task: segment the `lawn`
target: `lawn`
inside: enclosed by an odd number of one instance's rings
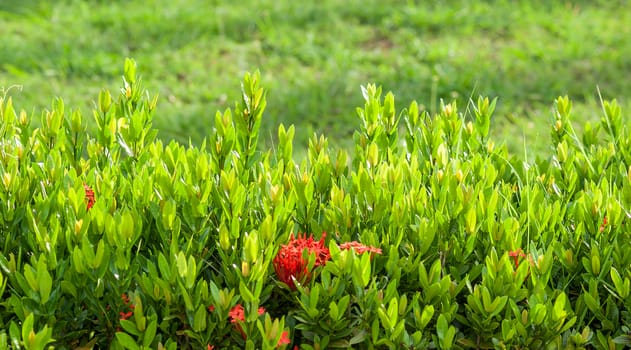
[[[468,99],[482,95],[499,98],[491,130],[496,138],[506,141],[511,151],[522,152],[525,143],[530,154],[537,154],[548,145],[552,102],[560,94],[573,98],[576,123],[600,119],[599,91],[604,99],[617,98],[625,111],[631,92],[631,5],[626,1],[431,1],[325,0],[307,3],[286,0],[238,1],[172,0],[130,1],[0,1],[0,26],[3,32],[0,54],[0,94],[12,96],[17,106],[37,115],[58,95],[67,105],[88,115],[100,90],[120,88],[124,57],[134,57],[147,90],[160,96],[155,122],[162,138],[199,144],[210,128],[216,111],[231,107],[239,97],[239,83],[245,71],[261,70],[263,84],[268,90],[268,108],[264,119],[262,136],[268,145],[273,144],[278,123],[297,125],[297,149],[304,148],[312,132],[325,134],[333,145],[347,146],[358,123],[355,108],[363,103],[359,86],[373,81],[394,92],[399,107],[415,99],[426,110],[437,111],[441,100],[457,100],[460,111],[467,113]]]

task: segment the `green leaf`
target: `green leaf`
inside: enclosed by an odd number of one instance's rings
[[[332,320],[338,320],[340,315],[339,310],[337,305],[334,301],[330,301],[332,302],[329,305],[329,315]]]
[[[133,316],[135,321],[136,327],[137,328],[139,332],[144,332],[146,329],[146,318],[144,314],[143,306],[142,301],[139,294],[134,295],[134,301],[133,303],[135,307]]]
[[[434,314],[434,306],[430,304],[425,306],[421,314],[420,325],[421,329],[423,329],[428,325],[432,318]]]
[[[513,326],[511,321],[507,320],[503,320],[501,324],[502,333],[503,341],[506,342],[510,341],[512,339],[516,332]]]
[[[33,313],[30,313],[26,318],[22,326],[22,338],[26,343],[29,338],[29,335],[33,332],[34,318],[34,317]]]
[[[195,332],[201,332],[205,330],[207,325],[206,324],[207,311],[205,306],[204,305],[200,305],[194,315],[194,321],[192,327]]]
[[[253,294],[244,282],[241,280],[239,284],[239,291],[241,295],[241,296],[245,302],[253,302],[255,298]]]
[[[115,334],[118,341],[125,349],[132,350],[140,350],[140,348],[137,344],[135,340],[129,335],[125,333],[119,332]]]
[[[489,317],[493,317],[497,315],[501,312],[502,312],[508,300],[508,296],[502,296],[500,297],[496,297],[493,302],[490,308],[494,310],[490,313]]]
[[[631,335],[621,335],[613,339],[613,342],[616,344],[620,344],[624,345],[631,346]]]
[[[126,240],[130,240],[133,237],[134,233],[134,219],[129,211],[125,211],[121,218],[119,219],[121,220],[119,226],[120,237]]]
[[[180,290],[181,295],[184,300],[185,306],[187,310],[193,310],[194,308],[193,303],[187,288],[180,282],[178,280],[178,286]]]
[[[453,326],[449,326],[446,317],[442,313],[438,318],[437,322],[436,329],[440,344],[441,344],[441,348],[445,349],[449,349],[452,347],[453,339],[455,336],[455,329]]]
[[[15,349],[21,349],[20,342],[20,330],[16,323],[12,321],[11,321],[9,329],[9,334],[11,342],[12,347]]]
[[[554,304],[552,316],[553,320],[555,321],[563,319],[566,317],[567,313],[565,310],[565,306],[567,299],[567,298],[564,292],[561,292],[558,296]]]
[[[41,304],[45,304],[49,299],[52,287],[52,278],[49,272],[48,272],[46,264],[43,257],[41,257],[38,262],[37,269],[37,276],[39,285],[40,301]]]
[[[535,325],[539,325],[543,323],[545,319],[547,312],[545,305],[541,304],[536,304],[533,308],[530,313],[532,316],[531,322]]]
[[[179,275],[181,278],[185,278],[187,276],[188,272],[187,260],[186,257],[183,252],[179,252],[176,259],[177,266]]]
[[[108,112],[110,108],[111,104],[111,95],[109,91],[104,89],[99,93],[98,100],[98,106],[100,111],[104,114]]]
[[[107,248],[103,240],[102,239],[98,241],[97,250],[92,266],[91,267],[95,269],[98,269],[106,256]]]
[[[190,289],[194,287],[196,279],[197,279],[197,267],[196,262],[193,256],[189,256],[187,265],[186,280],[186,287]]]
[[[137,329],[136,324],[136,323],[129,320],[120,320],[119,323],[120,321],[121,328],[127,332],[132,334],[136,336],[140,336],[141,332]]]
[[[361,343],[367,338],[368,334],[369,333],[365,330],[362,330],[358,332],[349,340],[349,344],[352,345]]]
[[[166,229],[173,229],[173,226],[176,215],[176,204],[174,200],[172,199],[167,199],[162,207],[162,223]]]
[[[630,285],[630,281],[629,278],[624,278],[624,282],[615,267],[611,267],[610,271],[610,275],[615,287],[616,291],[621,298],[625,299],[629,294]]]
[[[0,349],[4,349],[3,350],[8,348],[7,334],[3,331],[4,332],[0,333]]]
[[[47,326],[45,326],[35,335],[33,343],[35,349],[41,349],[43,350],[47,344],[51,341],[52,333],[52,329]]]
[[[366,287],[370,281],[371,268],[370,259],[370,254],[362,254],[361,257],[354,256],[353,264],[354,268],[353,271],[353,275],[354,279],[358,282],[362,288]]]
[[[313,288],[310,290],[309,299],[309,308],[312,309],[317,309],[318,302],[319,300],[319,296],[321,288],[319,284],[315,284]]]
[[[171,281],[171,268],[164,254],[160,253],[158,256],[158,265],[160,272],[164,278],[168,281]]]
[[[398,299],[396,298],[392,298],[389,304],[388,309],[388,315],[390,322],[391,325],[396,325],[398,321]]]
[[[472,234],[475,232],[476,224],[476,218],[477,220],[476,214],[476,210],[475,206],[472,206],[467,212],[465,216],[465,221],[466,225],[465,225],[467,233]]]
[[[146,348],[150,348],[157,331],[157,321],[154,317],[150,322],[145,331],[143,335],[143,346]]]
[[[29,265],[28,264],[24,266],[24,277],[28,283],[29,287],[33,290],[35,291],[39,291],[39,283],[37,282],[36,273],[33,268]]]
[[[585,303],[590,310],[590,311],[595,312],[599,312],[600,310],[600,305],[599,301],[594,298],[590,293],[586,292],[585,291],[582,295]]]
[[[131,84],[134,84],[136,80],[136,69],[137,65],[135,61],[135,60],[128,58],[125,59],[124,68],[124,77],[127,82]]]
[[[385,311],[385,307],[383,305],[377,309],[377,311],[379,318],[380,319],[384,329],[390,330],[394,327],[393,323],[392,325],[390,319],[386,313]]]
[[[245,258],[248,263],[255,263],[258,258],[259,248],[258,233],[255,231],[245,234]]]

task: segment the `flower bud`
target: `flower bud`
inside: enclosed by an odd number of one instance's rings
[[[448,104],[443,107],[443,113],[447,116],[451,116],[453,112],[453,108],[451,104]]]
[[[241,272],[243,277],[245,277],[249,276],[250,271],[250,267],[248,262],[244,261],[242,261],[241,268]]]
[[[8,188],[10,187],[12,178],[10,173],[6,172],[3,175],[3,183],[6,189],[10,189]]]
[[[573,253],[571,249],[568,249],[564,252],[566,264],[570,266],[574,265],[573,264]]]
[[[82,219],[75,221],[75,234],[78,235],[81,231],[82,226],[83,222],[83,219]]]
[[[557,156],[560,162],[564,162],[567,160],[568,156],[568,149],[567,144],[563,143],[559,143],[557,146]]]
[[[466,130],[469,135],[471,135],[472,134],[474,129],[473,124],[470,120],[466,125]]]
[[[221,248],[225,251],[227,251],[230,247],[230,234],[228,229],[224,223],[222,222],[219,229],[219,241]]]
[[[372,142],[368,148],[367,156],[367,160],[369,168],[373,168],[374,167],[378,164],[379,160],[378,148],[376,144]]]
[[[24,150],[23,146],[19,143],[16,146],[16,151],[18,159],[21,160],[23,158]]]
[[[461,169],[458,169],[455,175],[457,180],[458,180],[459,184],[460,183],[462,182],[464,177],[463,173]]]
[[[281,194],[282,194],[280,185],[274,185],[270,187],[270,198],[273,204],[274,203],[276,205],[278,204],[278,200],[281,198]]]
[[[444,167],[447,164],[449,156],[449,152],[447,147],[445,143],[441,143],[438,147],[436,153],[436,160],[438,164]]]
[[[487,152],[489,153],[493,152],[494,148],[494,142],[490,140],[487,143]]]
[[[19,122],[22,126],[26,126],[26,125],[28,122],[28,117],[25,111],[21,111],[20,114],[19,118]]]

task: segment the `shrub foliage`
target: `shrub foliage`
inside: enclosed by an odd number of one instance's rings
[[[293,156],[294,127],[279,126],[275,149],[264,151],[256,147],[266,99],[257,74],[245,74],[241,101],[232,109],[218,114],[201,147],[159,141],[151,124],[157,101],[142,89],[133,60],[126,60],[121,93],[115,98],[106,90],[99,95],[94,112],[95,132],[89,135],[86,120],[78,111],[68,111],[58,98],[37,122],[24,111],[16,112],[10,99],[0,100],[0,348],[57,349],[293,348],[308,349],[341,348],[389,349],[454,348],[590,348],[617,349],[630,344],[631,308],[631,138],[616,101],[603,103],[602,123],[587,126],[579,137],[571,125],[571,102],[565,97],[557,98],[551,123],[551,156],[534,161],[510,154],[487,137],[495,102],[481,97],[464,116],[454,104],[445,104],[437,115],[420,112],[416,102],[399,111],[392,95],[371,84],[362,88],[365,106],[357,109],[359,127],[354,135],[355,153],[329,149],[325,136],[312,136],[304,161]]]

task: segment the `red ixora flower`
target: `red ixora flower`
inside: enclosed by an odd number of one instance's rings
[[[308,260],[303,258],[303,253],[306,249],[309,255],[315,254],[315,267],[324,265],[330,258],[330,251],[325,245],[324,241],[327,233],[323,232],[320,241],[315,241],[312,235],[307,239],[305,234],[296,237],[292,234],[288,244],[282,245],[277,255],[273,261],[275,271],[279,279],[293,290],[296,290],[295,282],[301,283],[307,283],[311,277],[311,272],[308,268]]]
[[[242,328],[240,324],[241,322],[245,322],[245,310],[241,304],[236,304],[229,312],[230,322],[236,325],[236,329],[240,332],[244,339],[246,339],[246,335]],[[264,314],[266,310],[262,307],[258,307],[258,315],[260,316]]]
[[[207,350],[214,350],[214,346],[209,344],[207,344]]]
[[[606,227],[608,224],[608,220],[607,216],[604,216],[603,221],[599,229],[599,232],[604,232],[606,228]]]
[[[134,315],[134,311],[133,311],[136,307],[136,305],[132,304],[127,295],[127,294],[123,293],[121,296],[121,299],[125,305],[125,306],[130,310],[126,312],[121,310],[118,314],[118,315],[121,321],[130,319]]]
[[[245,321],[245,311],[242,305],[240,304],[236,304],[229,312],[229,316],[231,320],[231,323],[237,323],[238,321],[243,322]],[[265,312],[265,308],[263,307],[259,307],[258,310],[258,314],[259,316],[264,314]],[[210,306],[208,307],[209,311],[210,311]],[[214,305],[212,309],[213,311],[214,309]]]
[[[92,208],[95,202],[95,194],[93,190],[86,184],[84,184],[85,196],[85,198],[88,211],[89,210]]]
[[[133,315],[133,311],[125,312],[121,311],[120,313],[119,311],[120,320],[126,320],[132,317]]]
[[[366,252],[369,252],[373,254],[382,254],[382,250],[379,248],[364,245],[356,241],[351,241],[353,242],[346,242],[339,245],[340,249],[345,250],[351,249],[355,251],[354,252],[358,254],[362,254]]]
[[[515,265],[516,270],[519,266],[519,258],[524,258],[526,257],[525,253],[521,250],[521,248],[516,249],[518,250],[511,251],[508,253],[509,257],[513,258]]]
[[[288,331],[283,331],[281,334],[281,336],[276,346],[277,347],[279,347],[283,345],[287,345],[291,343],[291,340],[290,342]]]
[[[119,312],[119,316],[120,320],[126,320],[132,317],[133,315],[133,310],[135,309],[135,305],[131,303],[131,302],[127,294],[123,293],[121,296],[121,300],[123,301],[124,305],[130,311],[124,312],[126,311],[121,311]]]
[[[245,321],[245,314],[243,306],[241,304],[237,304],[229,311],[229,315],[231,323],[236,323],[240,321],[243,322]]]

